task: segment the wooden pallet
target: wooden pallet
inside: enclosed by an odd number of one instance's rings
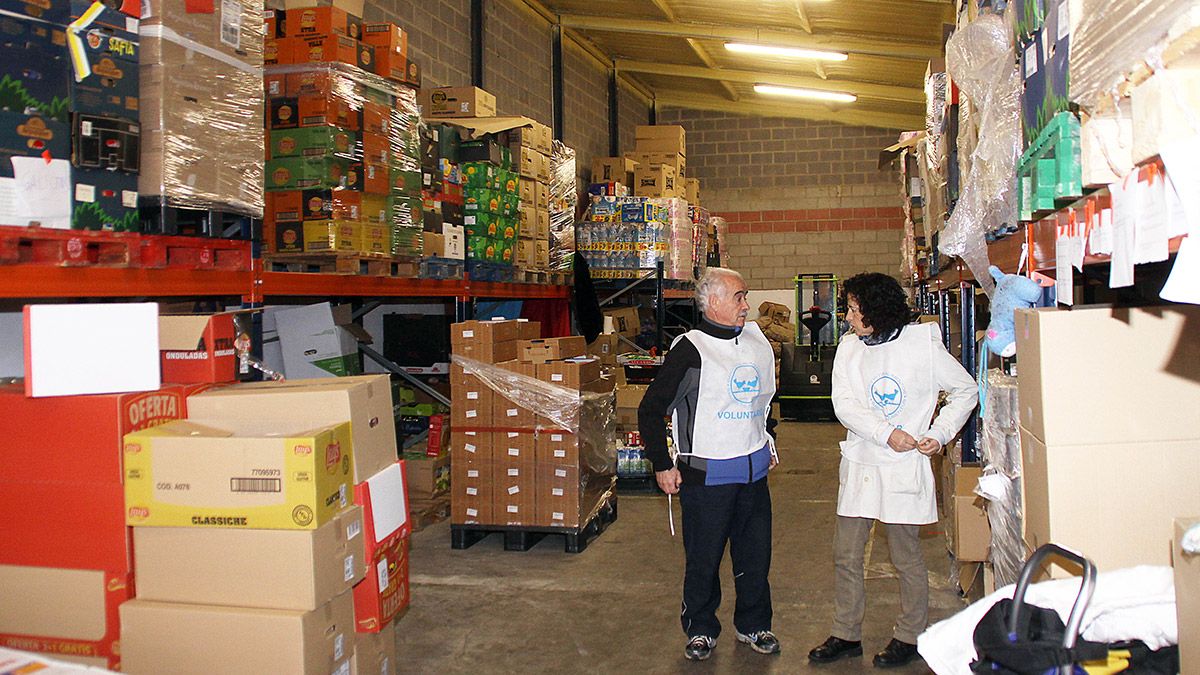
[[[494,532],[503,535],[505,551],[527,551],[549,535],[564,535],[564,549],[566,553],[580,553],[611,524],[617,519],[617,498],[614,494],[600,507],[595,515],[582,527],[523,527],[476,525],[451,525],[451,544],[453,549],[467,549]]]
[[[137,233],[78,230],[61,230],[36,227],[0,226],[0,264],[33,264],[61,266],[134,267],[138,265],[138,249],[140,237]]]
[[[138,267],[158,269],[167,268],[250,271],[252,263],[251,241],[187,236],[141,235],[139,242],[139,254]]]
[[[549,284],[548,278],[549,274],[546,270],[541,270],[525,268],[515,268],[514,273],[514,281],[518,283],[537,284]]]
[[[413,532],[418,532],[429,526],[449,518],[451,509],[450,498],[447,493],[429,500],[411,500],[410,505],[410,515]]]
[[[412,258],[392,258],[352,254],[310,254],[274,253],[265,258],[266,271],[391,277],[404,278],[416,278],[420,271],[419,260]]]

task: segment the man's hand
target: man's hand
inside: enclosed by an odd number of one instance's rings
[[[668,470],[656,472],[655,476],[659,487],[664,492],[668,494],[677,494],[682,481],[681,475],[678,469],[674,467]]]
[[[895,452],[900,453],[910,451],[917,448],[917,442],[910,434],[896,427],[891,433],[888,440],[888,444]]]
[[[917,442],[917,448],[920,453],[927,456],[932,456],[938,454],[942,448],[942,444],[934,438],[926,437]]]

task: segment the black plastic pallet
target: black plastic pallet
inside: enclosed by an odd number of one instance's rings
[[[564,549],[566,553],[580,553],[611,524],[616,521],[618,512],[615,494],[609,500],[587,524],[578,528],[550,527],[524,527],[473,525],[451,525],[451,549],[460,550],[468,548],[494,533],[503,534],[505,551],[527,551],[549,535],[565,535]]]
[[[161,197],[149,196],[139,199],[139,214],[143,233],[249,240],[254,241],[261,239],[261,219],[238,212],[236,208],[224,209],[218,207],[210,209],[199,209],[174,206],[164,203]]]
[[[648,476],[617,476],[616,489],[619,494],[661,494],[655,476],[652,475]]]
[[[420,278],[441,280],[450,279],[463,279],[465,268],[464,261],[438,257],[430,257],[422,260],[420,264]]]

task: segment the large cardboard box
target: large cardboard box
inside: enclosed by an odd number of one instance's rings
[[[978,562],[987,561],[990,547],[991,532],[986,509],[986,501],[973,492],[982,473],[981,468],[960,466],[955,469],[954,478],[954,489],[950,501],[951,522],[953,527],[951,552],[959,562]]]
[[[519,321],[501,320],[470,320],[451,325],[451,339],[452,345],[468,344],[477,342],[494,343],[514,340],[518,339]]]
[[[640,142],[644,140],[667,139],[672,141],[680,147],[685,147],[686,135],[685,129],[681,126],[677,125],[638,125],[635,130],[635,142]]]
[[[610,333],[599,335],[596,340],[588,344],[587,349],[587,353],[598,358],[601,364],[605,366],[615,366],[617,363],[617,357],[621,350],[618,335]]]
[[[45,567],[0,565],[0,646],[28,651],[50,654],[54,657],[116,669],[121,669],[119,606],[133,595],[132,575],[127,572],[119,573],[82,569],[60,569]]]
[[[1200,438],[1196,412],[1200,409],[1200,342],[1195,335],[1200,322],[1200,307],[1181,305],[1142,308],[1095,308],[1017,310],[1016,319],[1017,347],[1020,358],[1018,385],[1021,425],[1048,446],[1167,441]]]
[[[361,372],[358,343],[371,341],[369,336],[352,321],[350,305],[331,306],[328,302],[280,310],[274,313],[282,351],[286,375],[290,379],[355,375]]]
[[[628,338],[636,338],[641,332],[641,318],[637,307],[623,307],[605,310],[605,332],[619,334]]]
[[[218,382],[236,381],[237,361],[234,328],[234,312],[223,312],[210,315],[159,315],[159,334],[162,376],[165,381],[179,383]]]
[[[1193,120],[1194,112],[1200,104],[1200,69],[1194,68],[1157,69],[1154,75],[1133,89],[1131,96],[1132,114],[1132,136],[1131,159],[1136,165],[1160,154],[1161,150],[1193,137],[1195,132]]]
[[[538,364],[537,369],[537,377],[541,380],[570,389],[577,390],[583,385],[594,381],[600,378],[601,365],[599,359],[592,357],[576,357],[561,361],[554,361]]]
[[[1181,545],[1184,533],[1200,524],[1200,517],[1175,518],[1174,524],[1173,555],[1174,579],[1180,655],[1180,673],[1193,673],[1200,672],[1200,554],[1184,552]]]
[[[124,487],[118,482],[90,482],[8,481],[0,480],[0,491],[6,502],[4,518],[0,519],[0,564],[55,567],[73,569],[104,569],[116,572],[127,572],[132,569],[132,549],[124,512]]]
[[[676,196],[676,187],[677,173],[674,167],[666,165],[643,166],[634,171],[634,179],[633,192],[635,196],[670,198]]]
[[[493,432],[485,430],[464,431],[459,429],[453,429],[451,433],[451,449],[452,463],[457,464],[490,461],[493,456]]]
[[[398,460],[365,481],[355,485],[354,502],[364,508],[363,522],[365,527],[364,551],[370,563],[378,558],[381,550],[395,540],[407,537],[411,532],[411,522],[409,518],[409,505],[405,475],[406,461]]]
[[[298,675],[348,674],[355,643],[353,605],[350,592],[346,592],[320,608],[308,612],[160,602],[138,599],[127,602],[120,607],[123,671],[134,675],[237,673],[290,673]]]
[[[397,636],[397,624],[392,623],[375,633],[357,633],[355,651],[352,661],[351,671],[352,675],[396,675],[399,671],[399,666],[396,642]]]
[[[353,588],[355,623],[357,633],[376,633],[386,628],[408,606],[410,598],[409,583],[409,537],[388,539],[386,544],[379,549],[372,561],[367,576]]]
[[[206,391],[188,398],[188,416],[195,422],[217,424],[226,420],[237,420],[249,423],[257,419],[267,419],[300,424],[325,425],[349,421],[353,442],[353,477],[355,482],[362,482],[396,460],[397,454],[391,389],[388,375],[365,375],[351,377],[286,380],[281,382],[245,383],[230,387]]]
[[[502,342],[494,342],[478,341],[452,345],[454,354],[481,362],[493,364],[516,359],[519,353],[517,340],[510,340]]]
[[[470,374],[463,382],[452,384],[451,428],[470,427],[484,427],[492,425],[495,394],[482,380]]]
[[[137,596],[145,600],[308,611],[318,608],[350,589],[364,577],[367,563],[363,553],[363,509],[353,505],[316,530],[167,528],[139,527],[134,531],[134,549],[137,562]]]
[[[617,182],[628,186],[632,184],[633,174],[639,164],[635,160],[624,157],[604,157],[593,159],[591,181],[597,183]]]
[[[496,100],[494,95],[478,87],[442,87],[431,89],[425,89],[420,92],[419,104],[425,117],[443,118],[454,117],[494,117],[496,113]]]
[[[407,471],[408,491],[411,499],[432,499],[448,492],[450,483],[450,454],[446,453],[436,457],[411,457],[407,459]]]
[[[533,435],[521,434],[523,438],[509,439],[499,449],[494,465],[493,478],[493,519],[497,525],[510,526],[530,526],[536,524],[536,466],[533,449]]]
[[[566,337],[550,338],[520,341],[520,358],[522,362],[542,364],[548,361],[573,358],[583,356],[586,351],[586,342],[582,336],[568,336]]]
[[[462,458],[461,454],[452,454],[451,503],[451,524],[493,524],[493,479],[494,463],[489,459],[478,461],[472,461]]]
[[[1194,487],[1194,477],[1200,474],[1200,440],[1108,443],[1104,444],[1046,445],[1025,428],[1020,428],[1025,508],[1025,541],[1031,550],[1045,543],[1054,543],[1076,550],[1093,560],[1101,572],[1143,564],[1168,565],[1170,561],[1171,521],[1178,513],[1200,513],[1200,492]]]
[[[125,440],[126,523],[133,526],[264,528],[277,529],[317,529],[350,504],[352,481],[352,443],[349,422],[312,429],[263,419],[238,425],[237,420],[218,428],[180,420],[128,435]]]

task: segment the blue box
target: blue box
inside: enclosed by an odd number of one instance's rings
[[[66,35],[63,29],[42,23],[8,16],[0,16],[0,48],[6,56],[0,60],[0,109],[16,113],[37,111],[52,119],[62,122],[68,122],[68,111],[70,64],[66,47]]]
[[[1031,39],[1034,33],[1043,27],[1046,15],[1045,0],[1011,0],[1008,6],[1010,11],[1015,12],[1014,36],[1018,45]]]
[[[113,118],[75,113],[72,122],[72,150],[71,157],[73,165],[80,168],[120,171],[136,174],[139,170],[140,152],[140,128],[137,122]]]
[[[136,34],[106,29],[91,29],[81,36],[88,66],[88,73],[82,81],[76,82],[73,76],[69,78],[70,112],[109,116],[135,120],[139,118],[139,47]]]
[[[0,115],[0,177],[13,178],[12,162],[8,161],[10,157],[17,156],[43,157],[48,152],[51,159],[69,160],[71,149],[69,125],[40,115],[33,114],[29,115],[13,112],[2,111]]]
[[[72,167],[73,208],[72,213],[72,229],[138,232],[141,228],[137,205],[138,197],[138,175],[116,171],[85,169]]]
[[[1024,83],[1020,99],[1021,109],[1023,149],[1027,149],[1056,114],[1069,110],[1069,38],[1056,41],[1051,40],[1051,26],[1047,25],[1035,32],[1033,41],[1020,46],[1020,60]]]

